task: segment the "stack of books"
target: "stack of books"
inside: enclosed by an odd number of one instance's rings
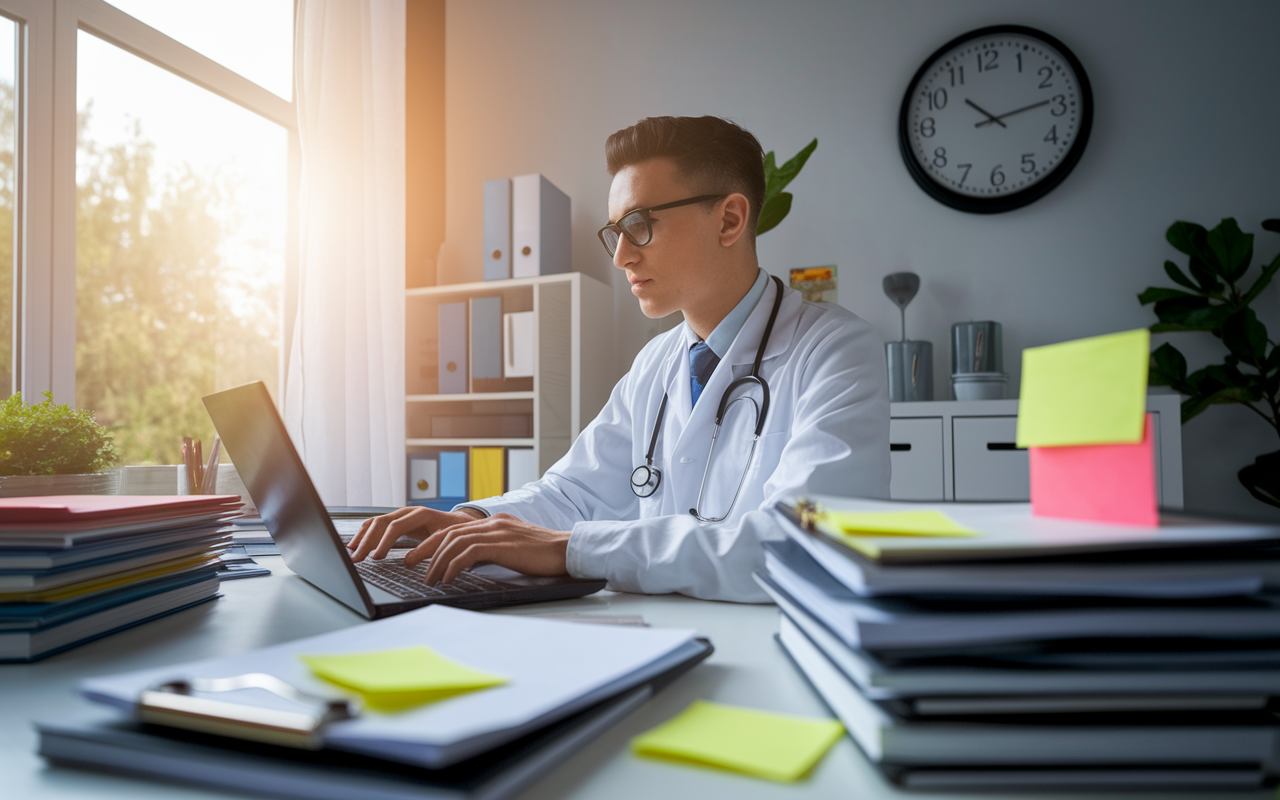
[[[894,783],[909,788],[985,790],[1021,788],[1244,789],[1272,785],[1280,774],[1280,720],[1274,712],[1280,692],[1280,527],[1257,524],[1225,523],[1164,515],[1158,528],[1142,528],[1033,517],[1027,504],[908,504],[816,498],[816,504],[778,508],[786,539],[766,543],[766,572],[755,577],[782,609],[779,642],[873,763]],[[844,512],[883,514],[881,522],[905,510],[917,520],[930,511],[972,535],[863,534],[846,526]]]
[[[33,660],[213,598],[218,591],[220,556],[230,543],[230,535],[221,529],[241,505],[239,496],[70,496],[0,499],[0,662]]]

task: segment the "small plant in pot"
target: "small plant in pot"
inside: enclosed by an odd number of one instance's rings
[[[26,404],[18,392],[0,404],[0,497],[75,494],[113,494],[118,492],[120,476],[111,432],[94,420],[93,412],[54,404],[50,393],[45,392],[43,402]]]
[[[1149,287],[1137,297],[1143,305],[1153,303],[1159,322],[1149,328],[1153,332],[1201,331],[1220,339],[1229,351],[1221,364],[1213,364],[1188,374],[1187,360],[1172,344],[1164,343],[1151,354],[1149,383],[1171,387],[1186,397],[1181,406],[1183,424],[1214,404],[1240,404],[1252,410],[1280,436],[1280,350],[1251,306],[1280,270],[1280,255],[1260,267],[1260,275],[1247,281],[1253,257],[1253,234],[1243,233],[1234,219],[1228,218],[1211,230],[1190,222],[1174,222],[1165,236],[1173,247],[1188,257],[1188,276],[1173,261],[1165,261],[1165,272],[1181,288]],[[1262,455],[1238,472],[1239,481],[1258,501],[1280,507],[1280,450]],[[1262,221],[1263,229],[1280,234],[1280,218]]]

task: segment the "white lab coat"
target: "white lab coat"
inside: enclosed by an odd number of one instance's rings
[[[786,289],[760,371],[772,394],[767,421],[731,515],[721,523],[701,523],[688,513],[697,501],[720,398],[733,379],[749,373],[775,298],[776,285],[771,281],[691,410],[688,350],[696,338],[685,323],[649,342],[617,385],[598,417],[586,427],[567,453],[540,480],[501,496],[471,503],[491,513],[505,512],[546,528],[571,531],[567,554],[568,573],[576,577],[608,579],[610,589],[646,593],[678,592],[700,598],[746,602],[769,602],[750,576],[764,565],[762,541],[784,537],[772,506],[788,496],[816,493],[888,499],[890,473],[887,377],[882,343],[867,323],[846,310],[804,302],[797,291]],[[726,416],[718,440],[700,511],[704,517],[722,517],[740,482],[751,446],[755,417],[746,403],[736,403]],[[662,471],[661,485],[652,497],[640,499],[630,489],[630,474],[644,459],[664,392],[671,395],[653,461]],[[759,388],[746,393],[759,399]]]

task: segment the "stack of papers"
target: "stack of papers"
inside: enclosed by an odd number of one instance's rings
[[[1280,527],[1165,516],[1156,529],[1035,517],[1027,504],[910,504],[816,498],[826,513],[806,518],[780,507],[786,540],[766,543],[766,572],[755,576],[783,611],[779,641],[866,753],[895,783],[912,788],[988,789],[1074,786],[1081,788],[1259,788],[1280,776],[1280,724],[1269,709],[1280,696]]]
[[[210,599],[217,594],[219,557],[230,541],[220,529],[241,504],[236,496],[64,496],[0,499],[0,661],[31,660]]]
[[[55,761],[231,789],[310,798],[457,796],[471,798],[500,798],[516,792],[641,704],[657,690],[710,655],[711,645],[688,630],[586,624],[480,613],[435,605],[391,618],[247,653],[89,680],[79,687],[84,697],[115,709],[113,717],[86,713],[77,718],[38,722],[42,754]],[[357,697],[366,703],[355,718],[332,722],[320,730],[319,750],[297,749],[175,729],[141,726],[132,721],[141,693],[167,681],[215,679],[264,673],[312,695]],[[307,707],[257,688],[193,695],[243,708],[305,713]],[[438,693],[384,708],[376,694]]]

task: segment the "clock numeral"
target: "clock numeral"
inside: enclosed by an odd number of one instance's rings
[[[982,72],[997,69],[998,51],[993,50],[979,51],[976,55],[978,72]]]
[[[924,138],[930,138],[934,136],[936,132],[935,120],[931,117],[927,117],[922,119],[919,125],[920,135]]]
[[[1061,116],[1067,113],[1067,107],[1064,95],[1055,95],[1052,99],[1053,103],[1057,104],[1055,107],[1051,108],[1051,115],[1056,116]]]
[[[1058,135],[1056,132],[1056,125],[1053,125],[1042,141],[1050,142],[1054,144],[1058,144]]]
[[[962,86],[964,85],[964,73],[963,66],[958,66],[949,69],[950,74],[951,86],[956,87],[958,78],[958,84]]]
[[[1042,75],[1043,79],[1038,88],[1051,88],[1052,86],[1051,79],[1053,72],[1051,68],[1047,66],[1039,68],[1037,75]]]
[[[957,168],[965,170],[959,182],[959,185],[963,185],[972,167],[972,164],[956,164]]]
[[[929,111],[945,109],[948,101],[948,95],[945,88],[939,88],[931,93],[927,91],[924,94],[927,100]]]
[[[1036,165],[1033,158],[1034,153],[1026,153],[1022,155],[1021,162],[1021,171],[1025,174],[1032,174],[1036,169]]]
[[[935,167],[942,168],[946,166],[947,162],[945,148],[940,147],[935,149],[934,153],[934,157],[932,162]]]
[[[990,176],[990,182],[992,186],[1001,186],[1005,181],[1005,175],[1001,170],[1003,166],[998,164],[993,169]]]
[[[1017,63],[1018,67],[1017,71],[1020,73],[1022,72],[1022,53],[1020,52],[1016,54]]]

